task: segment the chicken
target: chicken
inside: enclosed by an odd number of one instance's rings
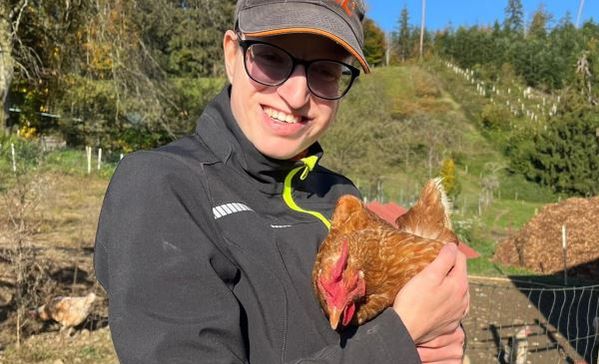
[[[434,179],[429,181],[422,191],[419,200],[408,212],[397,219],[397,228],[386,222],[367,209],[358,198],[348,195],[342,196],[338,201],[333,215],[331,231],[320,247],[312,273],[313,287],[333,329],[337,329],[340,319],[343,326],[365,323],[393,304],[395,297],[401,288],[436,257],[445,243],[458,243],[458,237],[452,232],[449,217],[449,204],[441,183],[441,179]]]
[[[93,292],[81,297],[66,297],[60,296],[52,298],[49,302],[41,306],[34,310],[30,311],[31,316],[32,316],[43,321],[53,320],[57,322],[61,325],[61,332],[65,329],[71,330],[74,327],[82,323],[87,318],[91,311],[96,296]]]

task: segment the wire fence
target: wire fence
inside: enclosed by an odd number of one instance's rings
[[[506,363],[531,364],[557,363],[598,364],[599,326],[599,285],[568,287],[558,287],[523,281],[504,279],[492,279],[480,277],[470,277],[471,311],[464,324],[467,334],[467,353],[471,363]]]

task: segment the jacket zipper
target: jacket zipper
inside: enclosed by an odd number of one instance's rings
[[[319,212],[311,210],[306,210],[297,205],[293,199],[292,194],[293,189],[292,184],[293,177],[299,172],[301,171],[300,180],[305,180],[310,172],[313,170],[318,160],[318,156],[311,156],[300,159],[305,165],[294,168],[290,171],[285,178],[284,182],[284,186],[282,194],[283,199],[286,204],[291,210],[311,215],[320,220],[329,231],[331,227],[331,223],[326,217]]]

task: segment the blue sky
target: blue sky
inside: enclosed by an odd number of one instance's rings
[[[492,25],[495,20],[503,21],[504,17],[504,10],[509,0],[426,0],[426,15],[425,19],[429,30],[443,29],[450,23],[456,28],[461,25],[469,26],[476,25]],[[420,0],[366,0],[368,9],[367,16],[373,19],[384,31],[388,32],[396,30],[399,17],[403,7],[407,6],[410,17],[410,23],[414,25],[420,25],[422,5]],[[523,0],[525,21],[529,22],[534,12],[543,3],[547,11],[554,16],[554,22],[558,22],[569,10],[573,24],[576,22],[580,0]],[[584,0],[584,4],[581,19],[581,23],[592,18],[595,22],[599,22],[599,0]]]

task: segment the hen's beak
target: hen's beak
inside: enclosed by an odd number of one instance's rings
[[[330,311],[329,319],[331,327],[335,331],[337,327],[340,319],[341,313],[341,311],[336,308],[332,308],[331,313]]]

